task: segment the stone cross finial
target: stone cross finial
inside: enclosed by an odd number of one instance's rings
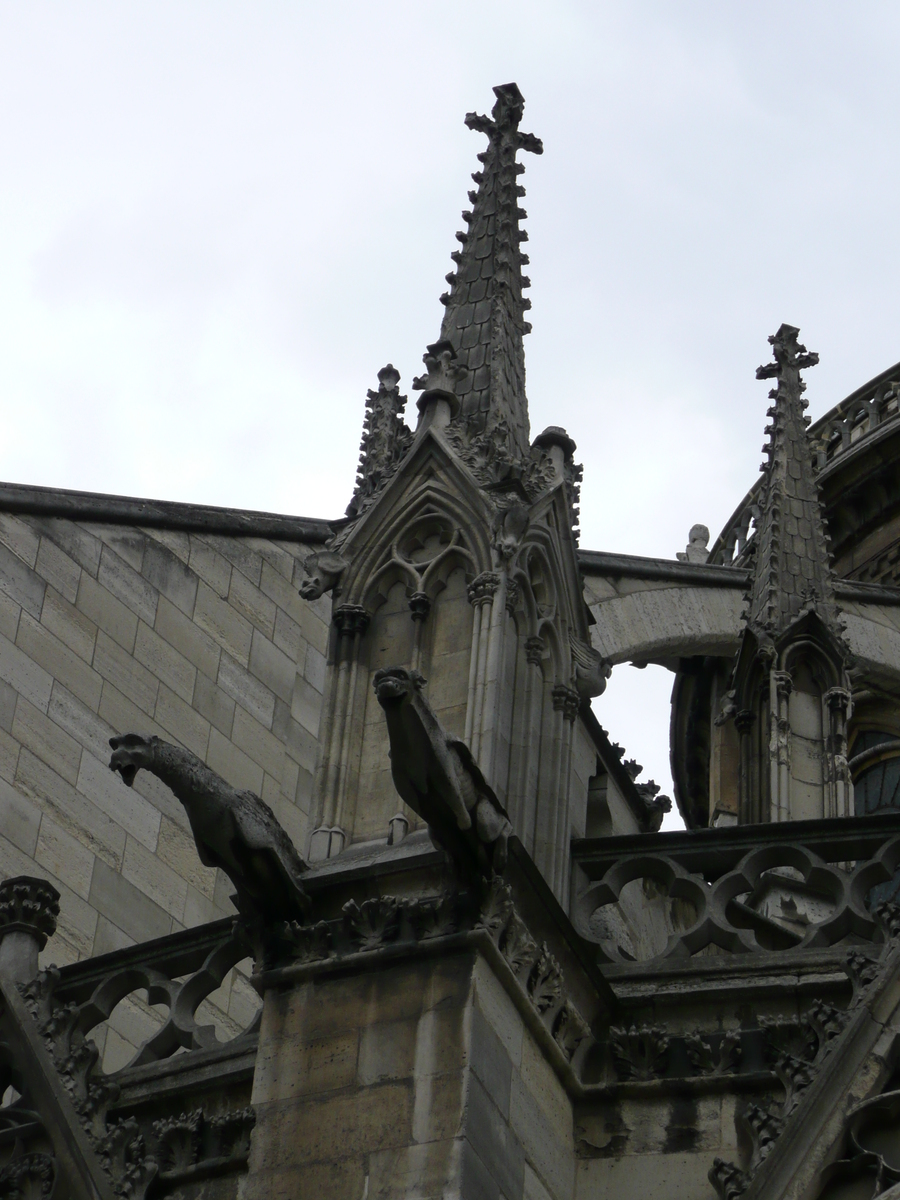
[[[452,344],[468,372],[454,390],[460,406],[457,428],[463,447],[482,438],[501,472],[509,462],[521,462],[531,456],[525,377],[523,338],[531,326],[523,317],[532,304],[523,294],[531,282],[522,271],[529,257],[521,251],[528,234],[519,224],[527,215],[520,202],[526,191],[517,180],[525,168],[515,160],[519,149],[542,154],[542,143],[536,136],[519,131],[525,100],[514,82],[493,88],[496,98],[491,117],[476,113],[466,114],[466,126],[487,136],[488,144],[477,156],[482,166],[472,177],[478,188],[468,193],[472,207],[462,213],[466,228],[455,234],[461,246],[451,256],[457,268],[445,277],[451,288],[440,297],[446,308],[439,339]]]
[[[518,126],[524,112],[524,99],[516,83],[495,86],[493,90],[497,99],[493,108],[491,118],[473,112],[466,114],[465,123],[469,129],[484,133],[493,141],[504,139],[514,143],[515,147],[538,154],[542,154],[543,148],[542,141],[534,135],[520,132]]]
[[[804,611],[805,593],[815,587],[819,616],[837,632],[837,608],[834,600],[827,532],[823,520],[811,446],[806,432],[807,420],[803,415],[808,403],[801,397],[806,388],[799,372],[817,364],[820,357],[798,342],[799,329],[783,323],[775,334],[769,337],[775,361],[758,367],[757,379],[777,379],[777,386],[768,393],[774,404],[766,411],[771,423],[765,429],[769,439],[763,448],[769,459],[761,468],[766,474],[757,520],[757,549],[747,622],[755,628],[767,630],[772,637],[781,634]]]
[[[805,385],[799,377],[799,371],[818,364],[820,356],[814,352],[808,352],[805,346],[798,342],[799,329],[783,323],[775,334],[768,337],[768,341],[772,345],[775,362],[763,365],[757,368],[756,379],[777,378],[788,386],[797,386],[800,392],[805,391]],[[770,395],[775,398],[774,390]]]
[[[60,893],[46,880],[23,876],[6,879],[0,883],[0,974],[19,982],[28,982],[38,974],[38,954],[56,930]]]

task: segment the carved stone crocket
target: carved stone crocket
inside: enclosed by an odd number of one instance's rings
[[[206,866],[222,868],[236,888],[235,903],[243,916],[271,922],[303,918],[309,907],[301,876],[307,867],[266,802],[251,792],[235,789],[191,752],[156,738],[127,734],[109,739],[113,751],[109,769],[119,773],[127,786],[131,786],[139,769],[148,770],[170,788],[185,809],[201,862]]]
[[[392,775],[397,791],[409,807],[427,823],[432,840],[448,852],[463,877],[502,871],[506,865],[508,840],[512,830],[508,817],[474,760],[466,744],[445,731],[422,691],[426,681],[418,672],[399,668],[377,670],[373,680],[376,696],[387,717]]]

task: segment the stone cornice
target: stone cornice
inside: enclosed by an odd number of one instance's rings
[[[584,575],[592,576],[638,578],[696,585],[745,589],[750,580],[750,572],[744,568],[683,562],[663,559],[587,550],[578,550],[578,564]]]
[[[307,543],[323,543],[333,536],[334,528],[330,522],[278,514],[169,501],[154,500],[0,482],[0,512],[55,518],[66,518],[77,521],[132,525],[232,536],[255,537]]]

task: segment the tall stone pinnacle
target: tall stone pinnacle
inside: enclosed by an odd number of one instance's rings
[[[531,306],[521,293],[530,284],[520,269],[529,259],[520,252],[520,243],[528,239],[518,222],[527,215],[517,202],[526,192],[516,181],[525,168],[515,161],[520,148],[540,154],[543,149],[540,139],[518,131],[525,103],[515,82],[493,88],[497,99],[490,118],[470,112],[465,118],[468,127],[488,135],[488,148],[477,156],[484,167],[472,176],[478,190],[469,192],[473,210],[462,213],[469,230],[456,235],[463,247],[451,256],[458,267],[446,277],[452,288],[440,299],[447,306],[440,337],[451,343],[466,374],[455,390],[461,404],[460,419],[469,437],[487,432],[507,441],[510,454],[517,459],[528,454],[529,424],[525,386],[523,334],[531,330],[522,313]]]
[[[760,511],[757,521],[757,546],[747,625],[775,640],[804,612],[814,609],[825,624],[840,636],[830,559],[829,539],[825,528],[804,413],[808,403],[801,397],[806,388],[799,372],[818,363],[818,356],[797,342],[799,330],[784,323],[770,340],[776,361],[758,368],[757,379],[777,378],[777,385],[769,394],[775,404],[766,411],[772,422],[766,429],[770,441],[763,448],[770,458],[760,469],[766,472],[760,499]]]

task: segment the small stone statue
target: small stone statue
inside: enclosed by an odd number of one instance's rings
[[[191,752],[153,737],[145,738],[134,733],[109,739],[113,751],[109,768],[118,773],[130,788],[139,769],[147,769],[169,787],[185,808],[201,862],[206,866],[222,868],[236,888],[235,904],[242,916],[270,922],[303,919],[309,906],[301,878],[306,866],[268,805],[252,792],[236,790]]]
[[[696,563],[706,563],[709,556],[708,545],[710,537],[710,530],[704,524],[694,524],[689,531],[689,541],[684,552],[679,552],[675,555],[678,561]]]
[[[507,816],[464,743],[444,730],[422,691],[426,681],[418,672],[399,668],[377,670],[373,680],[376,696],[386,715],[389,736],[392,777],[400,796],[427,824],[433,841],[448,852],[462,876],[483,875],[502,872],[506,864],[508,839],[513,830]]]
[[[313,601],[335,588],[348,564],[342,556],[335,552],[326,550],[311,554],[304,560],[303,567],[305,576],[300,585],[299,590],[302,599]]]
[[[611,664],[589,645],[580,641],[576,636],[570,634],[570,644],[574,669],[575,688],[582,699],[596,698],[604,692],[612,670]]]

